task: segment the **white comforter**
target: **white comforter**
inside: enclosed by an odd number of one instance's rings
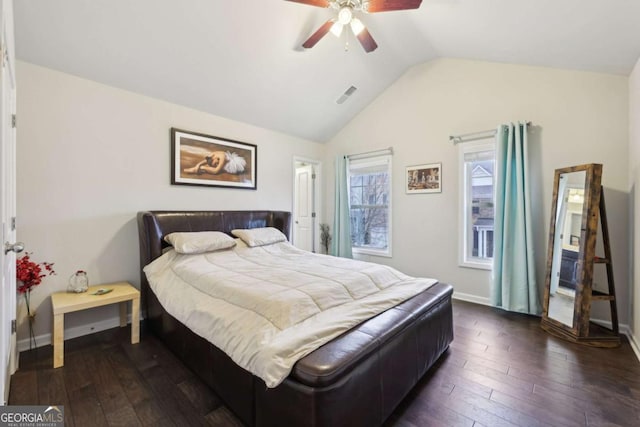
[[[183,255],[171,250],[144,268],[151,287],[167,311],[197,334],[208,340],[231,357],[235,363],[263,379],[268,387],[275,387],[287,377],[296,361],[332,339],[365,320],[390,308],[433,285],[437,280],[412,278],[387,266],[315,254],[300,250],[285,242],[251,249],[238,240],[238,245],[230,250],[194,255]]]

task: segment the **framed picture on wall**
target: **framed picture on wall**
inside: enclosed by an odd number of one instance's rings
[[[440,193],[442,190],[442,185],[441,181],[442,177],[441,171],[442,167],[441,163],[433,163],[414,166],[408,166],[406,169],[406,193],[409,194],[434,193]]]
[[[257,190],[257,145],[178,129],[171,127],[171,185],[189,185],[223,187]]]

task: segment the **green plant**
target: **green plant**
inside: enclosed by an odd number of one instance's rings
[[[320,226],[321,235],[320,236],[321,243],[323,247],[326,254],[328,254],[332,238],[330,232],[330,228],[328,224],[321,223]]]

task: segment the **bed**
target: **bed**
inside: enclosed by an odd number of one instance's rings
[[[265,381],[237,364],[221,350],[180,322],[165,309],[151,288],[145,274],[141,271],[141,287],[144,317],[150,331],[159,337],[178,358],[214,390],[243,423],[250,426],[374,426],[382,424],[411,389],[446,350],[453,338],[451,298],[451,285],[436,283],[413,297],[355,326],[298,360],[287,377],[275,387],[267,387]],[[160,257],[168,245],[162,238],[174,232],[219,231],[230,234],[231,230],[273,227],[290,237],[290,213],[281,211],[150,211],[138,213],[141,269]]]

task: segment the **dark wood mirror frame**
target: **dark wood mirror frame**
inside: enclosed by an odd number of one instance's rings
[[[587,164],[555,170],[551,216],[543,311],[541,327],[548,332],[565,339],[578,343],[601,347],[614,347],[620,345],[615,302],[615,292],[613,284],[613,273],[604,206],[604,197],[601,186],[602,164]],[[573,277],[575,284],[573,307],[573,317],[570,325],[549,316],[554,255],[554,248],[564,251],[561,243],[554,240],[567,228],[556,233],[556,224],[561,216],[558,212],[559,191],[561,175],[585,171],[584,194],[579,236],[571,235],[572,244],[577,243],[578,251],[574,266]],[[590,321],[591,303],[595,299],[610,300],[613,329],[609,330]],[[592,291],[594,263],[607,264],[607,275],[609,283],[609,295]],[[595,256],[599,219],[602,220],[602,231],[606,257],[602,258]],[[556,272],[559,281],[561,267],[556,265]],[[560,256],[555,254],[556,264]],[[565,218],[559,223],[564,226]]]

